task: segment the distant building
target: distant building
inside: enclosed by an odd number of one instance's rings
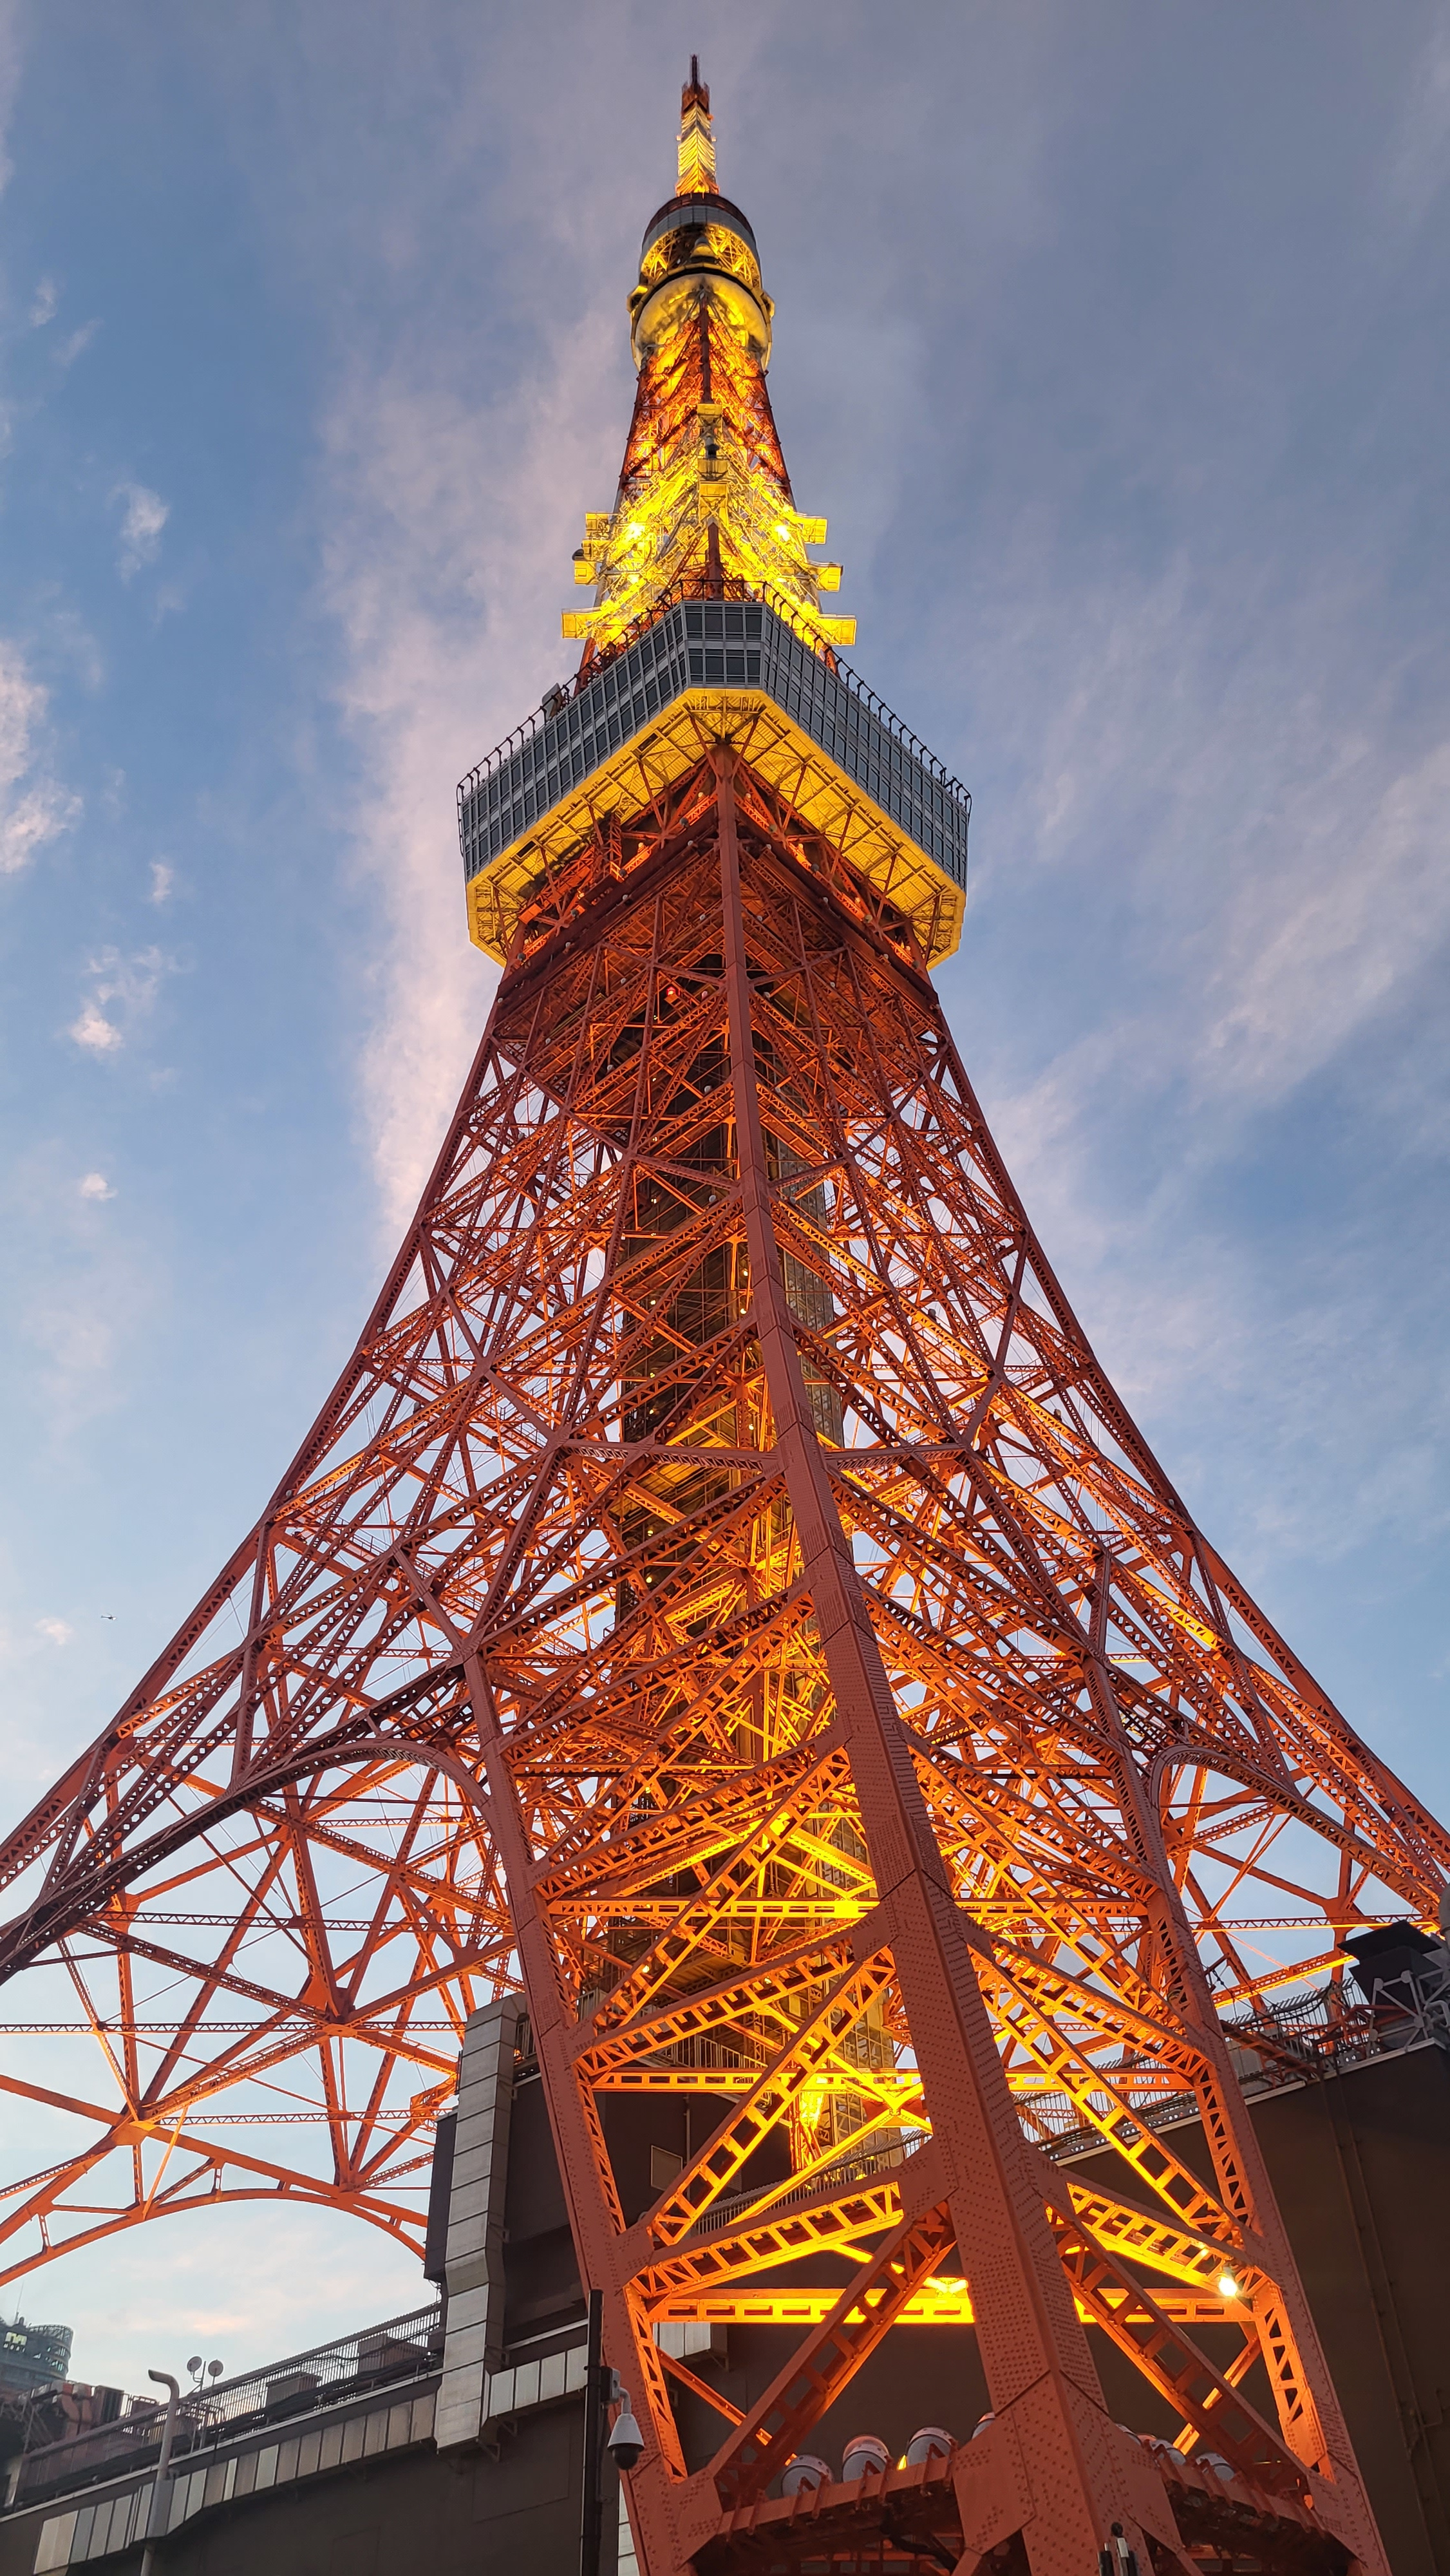
[[[67,2378],[74,2334],[69,2326],[54,2323],[32,2324],[18,2316],[12,2323],[0,2324],[0,2391],[26,2393],[58,2384]]]

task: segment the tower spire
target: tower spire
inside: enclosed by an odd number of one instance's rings
[[[683,86],[678,148],[678,194],[683,195],[716,193],[716,175],[713,129],[708,86],[701,81],[697,56],[691,55],[689,78]]]
[[[587,514],[583,542],[573,555],[576,584],[595,587],[594,606],[564,615],[563,633],[584,643],[586,665],[614,650],[641,618],[670,594],[768,598],[817,649],[854,644],[855,621],[823,615],[820,596],[839,587],[841,567],[811,559],[826,537],[826,521],[797,510],[766,387],[775,306],[763,283],[755,236],[747,217],[717,187],[710,95],[694,55],[682,94],[677,190],[646,226],[630,311],[638,387],[614,510]]]

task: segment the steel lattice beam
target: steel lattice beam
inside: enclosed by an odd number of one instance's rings
[[[658,2445],[635,2480],[643,2544],[666,2567],[703,2542],[720,2483],[685,2479],[651,2321],[727,2295],[819,2336],[824,2293],[768,2288],[790,2245],[852,2247],[864,2281],[896,2229],[926,2231],[894,2314],[974,2317],[1000,2412],[1055,2384],[1066,2420],[1095,2404],[1085,2315],[1178,2386],[1194,2319],[1250,2321],[1281,2409],[1270,2467],[1340,2527],[1358,2491],[1202,1970],[1292,1885],[1303,1922],[1343,1920],[1345,1853],[1356,1855],[1355,1902],[1427,1906],[1435,1832],[1302,1677],[1232,1627],[1221,1574],[1106,1386],[1013,1197],[924,979],[879,935],[843,916],[748,773],[727,752],[700,763],[666,874],[625,872],[581,925],[519,952],[399,1269],[340,1388],[233,1575],[244,1635],[221,1652],[217,1603],[11,1849],[12,1872],[46,1842],[49,1877],[5,1934],[6,1966],[67,1954],[127,2102],[89,2107],[90,2145],[11,2202],[17,2263],[42,2225],[52,2247],[229,2189],[284,2189],[416,2228],[397,2186],[452,2068],[446,2023],[523,1974],[586,2269],[610,2288],[613,2344],[652,2406]],[[719,2124],[647,2220],[625,2226],[603,2142],[603,2100],[629,2085],[714,2093]],[[1050,2138],[1055,2097],[1129,2151],[1141,2203],[1051,2203],[1023,2129]],[[332,2168],[216,2146],[198,2125],[216,2101],[306,2103]],[[1200,2102],[1216,2155],[1211,2186],[1190,2175],[1141,2116],[1156,2092]],[[716,2235],[692,2234],[772,2132],[789,2136],[791,2185],[763,2184]],[[190,1989],[172,2036],[149,2034],[138,1981],[153,1971]],[[1204,1891],[1242,1793],[1255,1809],[1220,1907]],[[833,2159],[880,2163],[855,2219],[829,2199]],[[426,1747],[464,1763],[472,1798],[417,1763]],[[831,2219],[793,2208],[816,2173]],[[127,2165],[107,2217],[95,2178]],[[1243,2298],[1215,2295],[1227,2261]]]

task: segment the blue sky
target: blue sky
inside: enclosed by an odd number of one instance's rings
[[[568,665],[557,633],[583,510],[610,504],[631,391],[624,306],[644,221],[671,188],[679,83],[693,45],[714,91],[722,185],[750,211],[778,308],[772,390],[800,506],[829,514],[863,673],[975,791],[973,880],[964,947],[939,980],[968,1064],[1068,1292],[1181,1491],[1357,1725],[1443,1811],[1449,1807],[1444,1318],[1450,677],[1446,636],[1450,32],[1433,6],[918,5],[752,0],[699,16],[648,0],[431,1],[0,4],[9,175],[0,266],[0,1385],[8,1469],[0,1493],[0,1803],[13,1816],[115,1706],[255,1513],[360,1324],[481,1028],[493,975],[464,937],[453,784]],[[22,2303],[77,2324],[76,2373],[130,2385],[202,2343],[236,2368],[413,2301],[416,2270],[359,2229],[229,2212],[134,2236],[44,2272]],[[7,2117],[0,2157],[16,2173],[36,2161]]]

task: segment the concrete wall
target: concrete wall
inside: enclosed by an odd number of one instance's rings
[[[502,2363],[504,2343],[504,2210],[520,1998],[508,1996],[469,2018],[460,2062],[446,2251],[447,2331],[436,2435],[441,2448],[476,2438],[480,2428],[485,2377]]]
[[[492,2451],[441,2456],[430,2444],[397,2456],[380,2457],[205,2510],[168,2535],[158,2550],[158,2576],[376,2576],[423,2569],[434,2576],[577,2576],[581,2413],[577,2403],[521,2421]],[[0,2520],[0,2576],[32,2576],[42,2527],[61,2510],[52,2505]],[[139,2547],[94,2563],[129,2574],[141,2564]]]

